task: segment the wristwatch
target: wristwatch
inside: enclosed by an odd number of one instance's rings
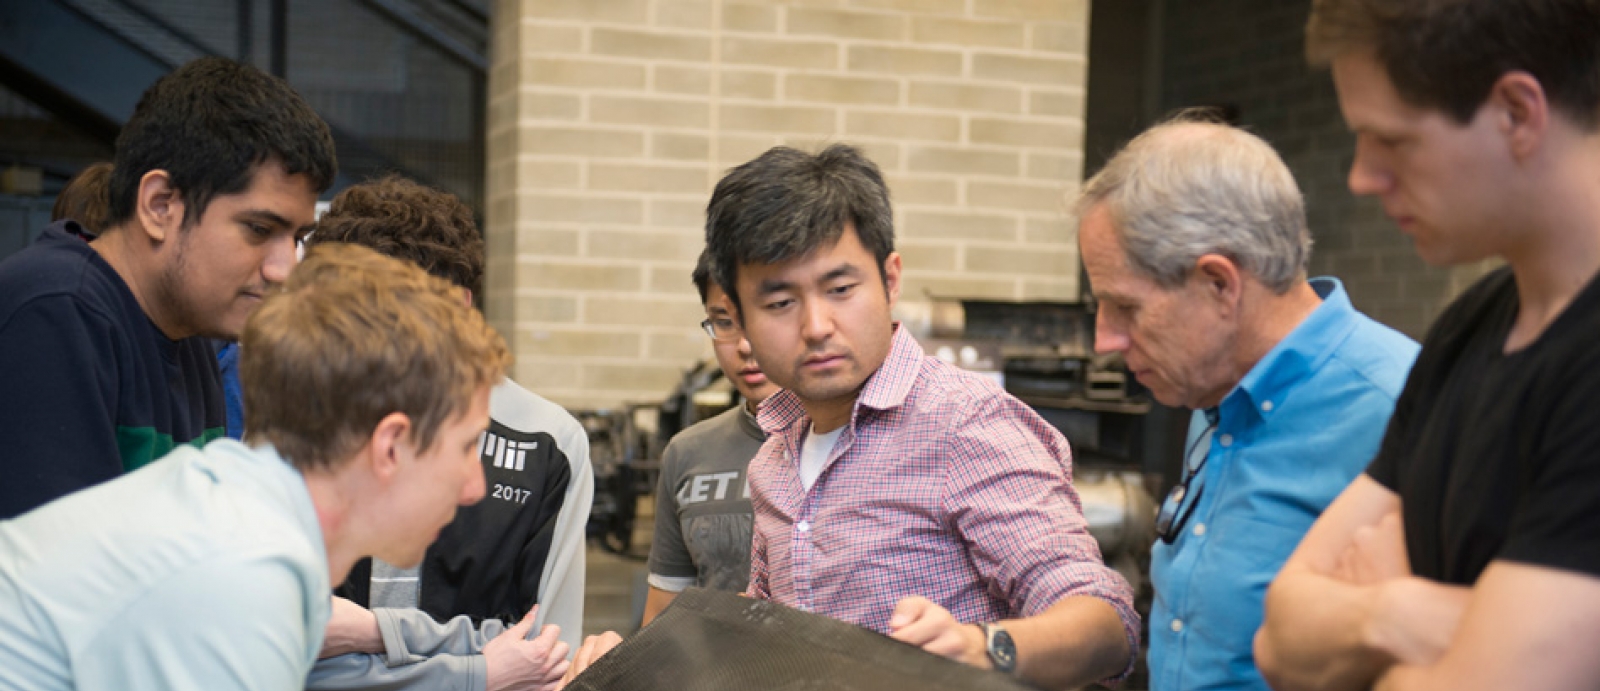
[[[1016,671],[1017,657],[1016,648],[1012,638],[1008,631],[997,623],[987,623],[979,625],[985,637],[987,653],[995,670],[1008,674],[1012,674]]]

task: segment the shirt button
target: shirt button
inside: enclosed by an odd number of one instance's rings
[[[803,533],[808,532],[810,528],[809,522],[805,521],[800,521],[796,526],[799,531]]]
[[[1261,405],[1261,410],[1264,412],[1272,412],[1274,405],[1270,400],[1268,401],[1264,401]]]
[[[1219,440],[1221,446],[1226,447],[1230,447],[1233,441],[1232,435],[1228,434],[1222,434]]]
[[[1200,523],[1195,526],[1193,530],[1193,534],[1197,537],[1204,536],[1206,532],[1206,527],[1204,523]]]
[[[1174,619],[1171,623],[1170,628],[1174,633],[1178,633],[1182,631],[1184,626],[1181,619]]]

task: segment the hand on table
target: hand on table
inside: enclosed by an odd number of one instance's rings
[[[960,623],[944,608],[921,596],[912,596],[899,600],[890,621],[890,637],[918,647],[928,652],[984,669],[992,669],[983,632],[977,625]]]
[[[598,635],[588,636],[573,657],[569,666],[559,684],[555,688],[560,688],[564,687],[596,661],[622,642],[621,637],[614,632],[608,631]]]
[[[534,639],[527,639],[536,618],[537,604],[523,619],[487,643],[482,652],[486,659],[487,675],[487,691],[552,691],[561,687],[569,663],[567,662],[568,646],[558,639],[559,626],[546,625]]]

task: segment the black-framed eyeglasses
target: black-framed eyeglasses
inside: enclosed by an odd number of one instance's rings
[[[719,317],[720,318],[708,318],[699,323],[701,328],[714,342],[723,343],[737,341],[742,337],[742,332],[736,323],[731,319]]]
[[[1156,528],[1161,541],[1171,545],[1181,533],[1195,510],[1203,493],[1203,485],[1197,485],[1194,481],[1208,460],[1211,440],[1219,422],[1214,412],[1208,411],[1207,416],[1209,424],[1195,440],[1184,455],[1184,475],[1180,483],[1171,490],[1161,505],[1157,517]],[[1196,451],[1199,451],[1199,459],[1195,461]]]

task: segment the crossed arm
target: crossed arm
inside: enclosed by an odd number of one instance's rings
[[[1378,689],[1388,691],[1419,689],[1459,690],[1516,688],[1591,689],[1600,684],[1600,661],[1588,649],[1600,636],[1600,579],[1563,570],[1503,561],[1493,562],[1472,587],[1446,585],[1414,576],[1406,560],[1398,496],[1364,474],[1342,493],[1314,525],[1267,592],[1265,621],[1255,640],[1256,659],[1265,678],[1278,691]]]

